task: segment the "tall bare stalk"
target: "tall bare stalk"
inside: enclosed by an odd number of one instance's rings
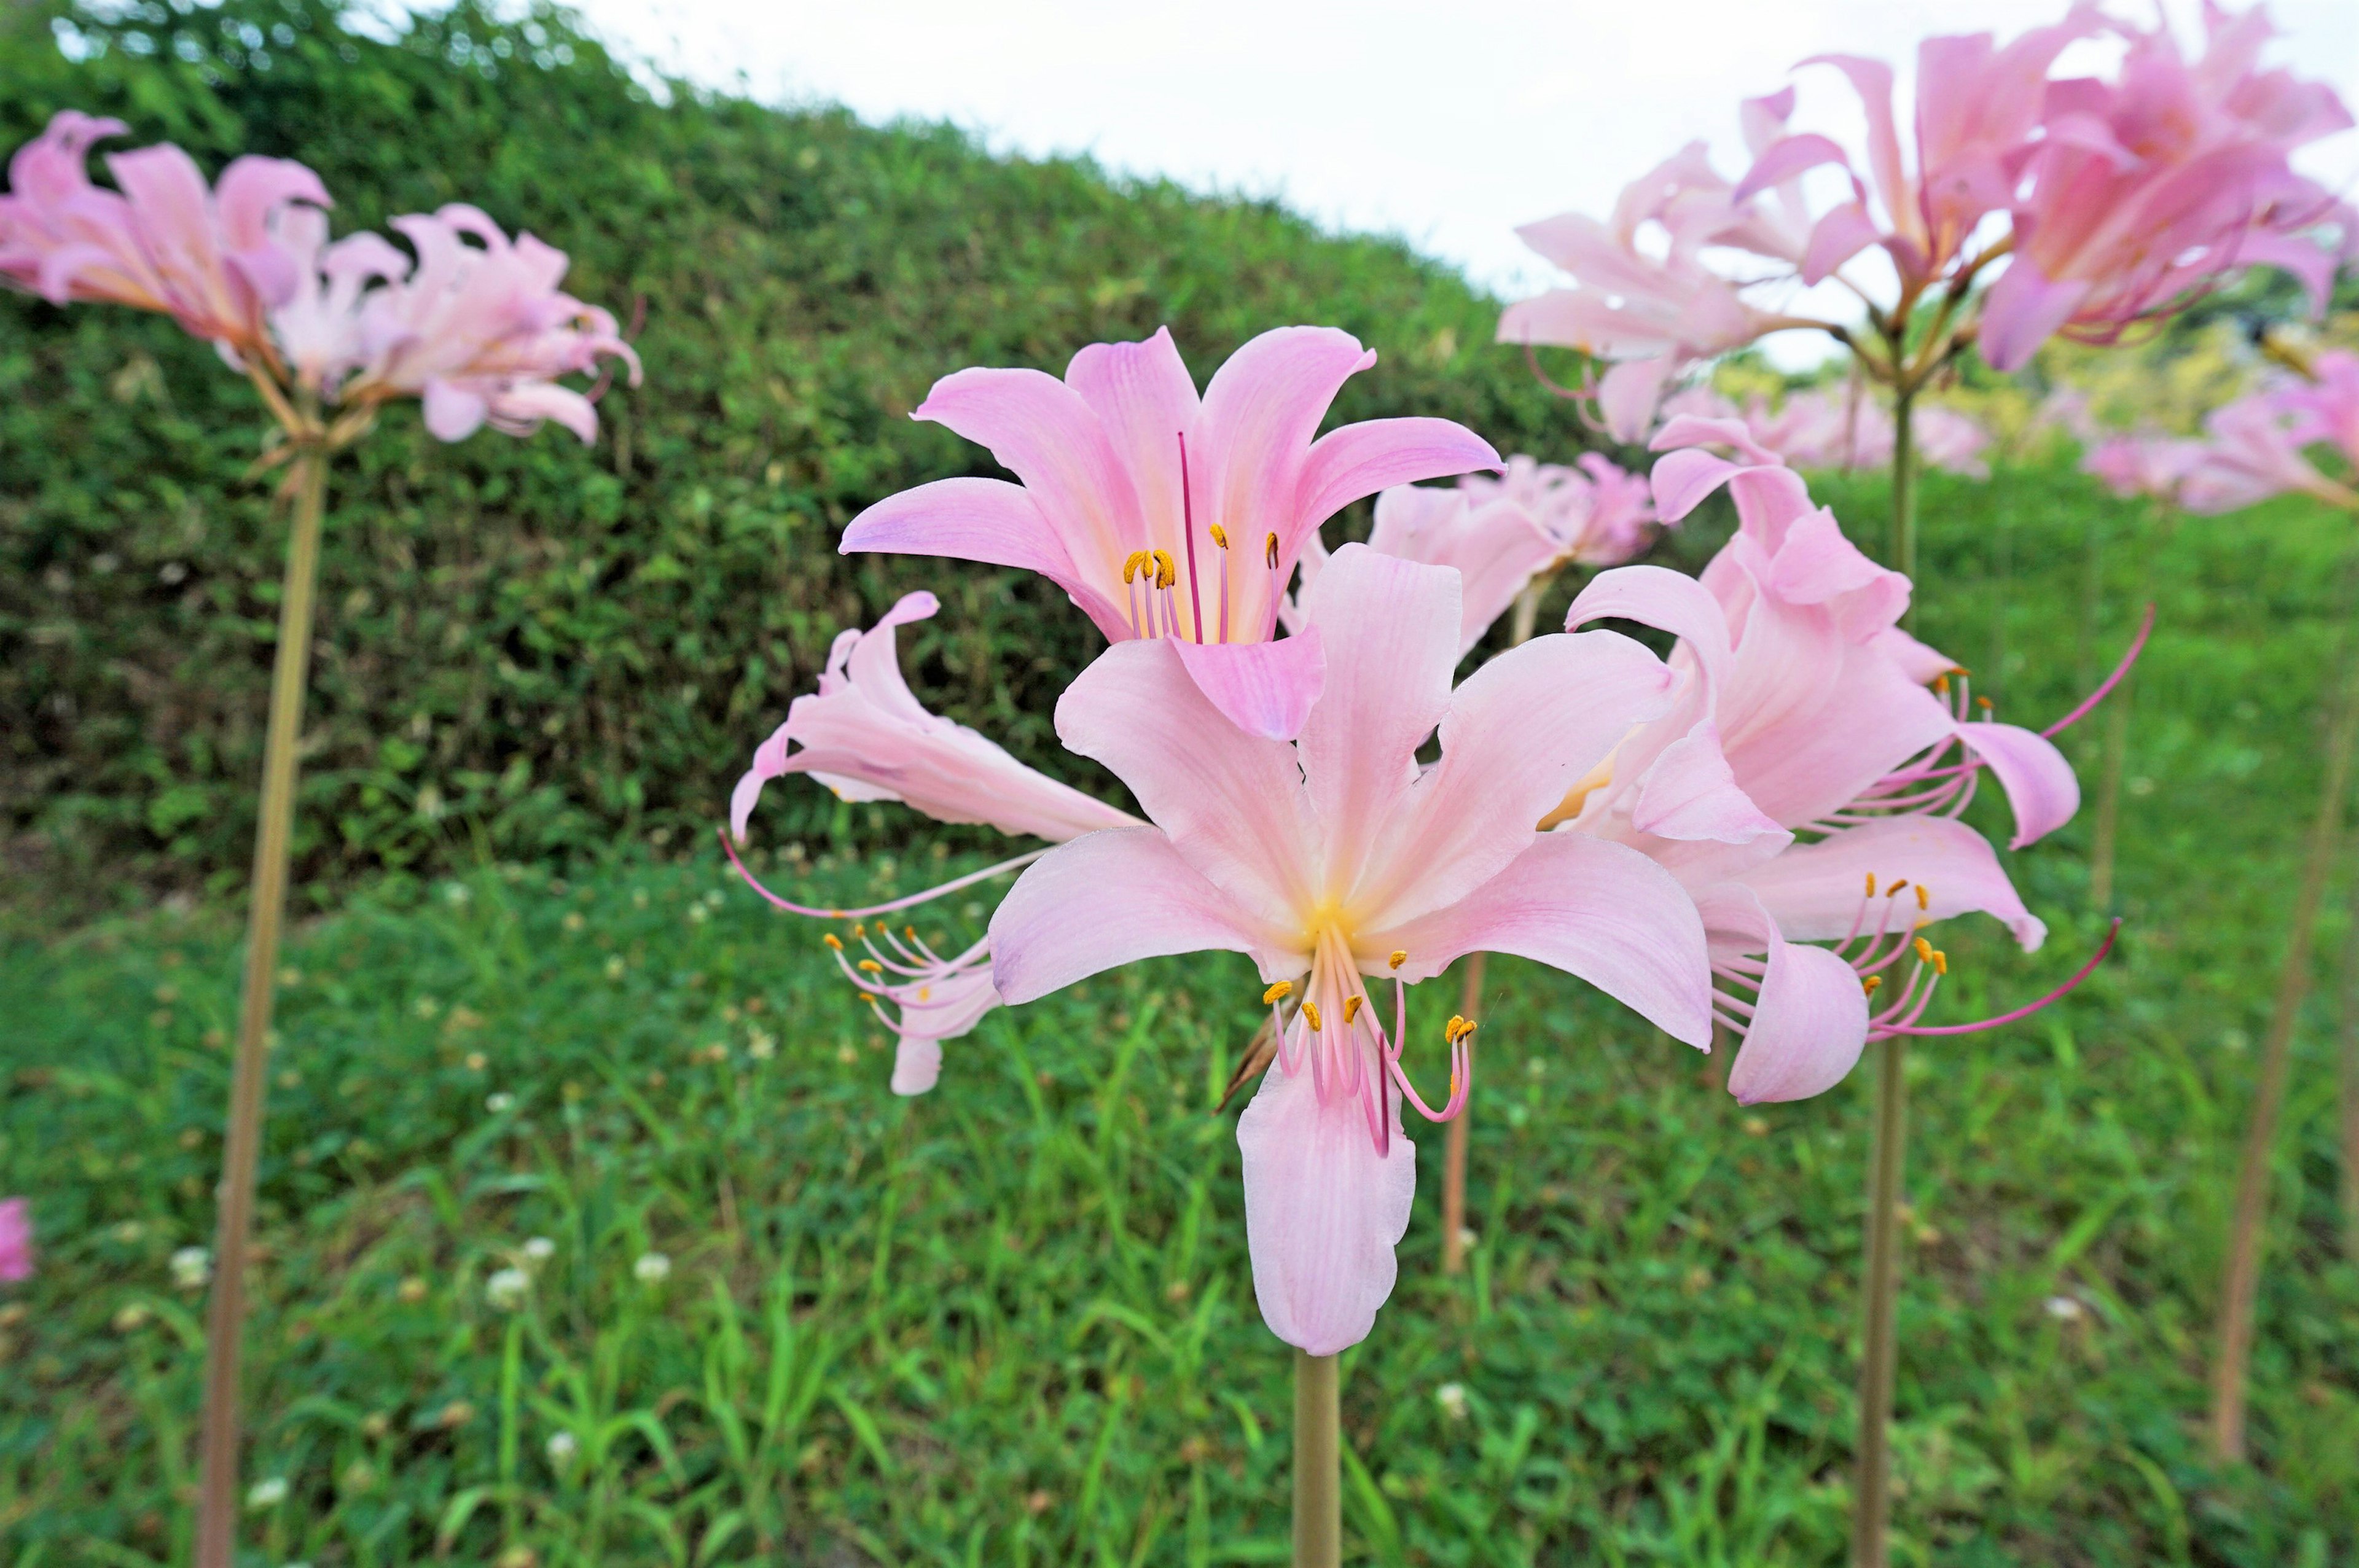
[[[288,882],[289,850],[324,501],[328,450],[315,439],[300,446],[292,460],[293,524],[284,574],[250,899],[249,929],[241,1013],[235,1044],[208,1328],[196,1563],[199,1568],[232,1568],[240,1443],[242,1339],[245,1311],[246,1269],[262,1127],[266,1059]]]
[[[2350,921],[2342,958],[2338,1085],[2343,1235],[2345,1256],[2359,1263],[2359,878],[2354,878],[2351,892]]]
[[[1296,1355],[1292,1562],[1295,1568],[1341,1568],[1340,1415],[1338,1359],[1335,1356],[1315,1357],[1297,1348]]]
[[[2229,1256],[2218,1310],[2209,1432],[2216,1458],[2241,1461],[2246,1454],[2247,1380],[2258,1281],[2265,1249],[2270,1167],[2289,1071],[2291,1041],[2310,984],[2316,918],[2341,833],[2359,717],[2359,639],[2353,636],[2353,591],[2359,583],[2359,568],[2346,568],[2343,578],[2334,681],[2326,695],[2325,774],[2309,835],[2273,1010],[2262,1050],[2260,1074],[2243,1149],[2229,1239]]]
[[[1853,1559],[1855,1568],[1885,1568],[1888,1560],[1889,1433],[1897,1365],[1897,1291],[1899,1238],[1898,1212],[1905,1169],[1906,1112],[1905,1036],[1892,1035],[1872,1045],[1876,1075],[1863,1273],[1864,1317],[1854,1488]],[[1893,568],[1916,580],[1917,546],[1913,416],[1914,388],[1903,385],[1896,391],[1890,553]],[[1914,627],[1914,600],[1907,621]]]

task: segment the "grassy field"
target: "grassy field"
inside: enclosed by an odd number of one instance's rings
[[[816,931],[776,917],[723,876],[716,850],[666,862],[622,847],[603,865],[484,867],[455,881],[369,888],[292,941],[275,1059],[252,1378],[253,1562],[263,1563],[1200,1563],[1284,1561],[1290,1361],[1252,1308],[1232,1122],[1208,1108],[1256,1012],[1249,966],[1231,957],[1156,964],[987,1021],[922,1101],[892,1098],[885,1038],[823,963]],[[2122,955],[2069,1004],[2004,1032],[1917,1049],[1898,1444],[1902,1559],[1913,1563],[2316,1564],[2359,1555],[2359,1271],[2335,1250],[2331,995],[2303,1029],[2277,1175],[2249,1468],[2212,1468],[2199,1439],[2205,1344],[2234,1153],[2317,764],[2315,711],[2329,655],[2338,524],[2294,506],[2155,534],[2068,475],[1930,486],[1926,630],[2020,721],[2049,717],[2118,649],[2149,586],[2163,620],[2137,686],[2122,860]],[[1439,1276],[1436,1133],[1394,1301],[1345,1368],[1347,1526],[1358,1562],[1451,1563],[1834,1563],[1844,1542],[1866,1085],[1748,1112],[1712,1088],[1712,1067],[1566,979],[1504,962],[1492,968],[1474,1099],[1472,1271]],[[19,1567],[170,1563],[187,1550],[203,1302],[172,1255],[207,1241],[234,994],[235,912],[202,904],[59,934],[16,909],[0,971],[0,1190],[33,1198],[43,1268],[0,1314],[0,1553]],[[2013,861],[2052,942],[2027,960],[1980,929],[1950,937],[1951,1021],[2031,995],[2079,963],[2097,937],[2080,824]],[[766,858],[778,880],[846,900],[955,865],[919,838],[896,860]],[[2095,634],[2082,633],[2090,523],[2110,528]],[[988,906],[958,897],[919,923],[957,939]],[[1448,979],[1413,998],[1422,1042],[1457,1001]],[[1830,490],[1845,517],[1880,516],[1876,487]]]

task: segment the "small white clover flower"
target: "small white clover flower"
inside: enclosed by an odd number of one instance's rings
[[[286,1477],[273,1476],[255,1480],[246,1493],[246,1507],[258,1511],[275,1508],[285,1500],[290,1490]]]
[[[530,1278],[522,1269],[507,1268],[495,1272],[487,1279],[484,1288],[485,1299],[494,1309],[505,1312],[515,1311],[522,1305],[529,1288]]]
[[[705,904],[699,903],[690,905],[685,914],[690,923],[696,925],[701,925],[710,919],[711,912]]]
[[[577,1456],[579,1446],[577,1439],[569,1432],[560,1431],[549,1437],[545,1445],[548,1457],[553,1467],[562,1470],[569,1468]]]
[[[1467,1392],[1462,1384],[1453,1381],[1442,1384],[1436,1390],[1435,1397],[1445,1416],[1452,1422],[1466,1420],[1469,1409]]]
[[[671,1260],[663,1253],[650,1251],[640,1256],[635,1262],[633,1268],[634,1274],[640,1281],[649,1284],[660,1283],[668,1278],[671,1271]]]
[[[487,1097],[484,1103],[486,1111],[495,1115],[513,1109],[516,1103],[515,1095],[506,1091],[496,1091]]]
[[[202,1289],[210,1281],[212,1267],[211,1254],[207,1249],[196,1245],[177,1249],[171,1256],[168,1266],[175,1285],[183,1292]]]
[[[555,1253],[556,1246],[552,1239],[544,1236],[534,1236],[525,1241],[521,1249],[524,1258],[529,1262],[537,1265],[547,1261]]]
[[[774,1037],[764,1031],[755,1030],[748,1034],[747,1054],[756,1061],[766,1061],[772,1058],[776,1050],[776,1042]]]
[[[2080,1301],[2069,1295],[2055,1295],[2046,1299],[2043,1307],[2048,1315],[2063,1322],[2076,1322],[2085,1314],[2085,1308]]]
[[[454,881],[446,884],[443,890],[443,895],[447,903],[454,908],[464,907],[472,900],[472,892],[464,883]]]

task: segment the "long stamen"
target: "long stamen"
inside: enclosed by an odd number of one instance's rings
[[[2105,680],[2081,703],[2064,716],[2039,732],[2045,737],[2051,738],[2078,721],[2105,698],[2126,676],[2143,651],[2153,628],[2156,617],[2155,605],[2148,603],[2138,631],[2124,657]]]
[[[1230,610],[1229,560],[1229,543],[1225,531],[1216,523],[1208,525],[1209,535],[1221,552],[1220,564],[1219,639],[1223,644],[1229,641]]]
[[[716,829],[731,864],[745,883],[779,911],[821,919],[864,918],[916,906],[975,883],[1021,869],[1049,852],[1052,845],[967,874],[930,889],[883,903],[859,908],[822,908],[798,904],[777,895],[753,876],[739,859],[726,828]]]
[[[2122,920],[2116,915],[2100,946],[2077,972],[2049,993],[2033,1002],[2003,1014],[1973,1022],[1940,1026],[1919,1026],[1912,1022],[1880,1026],[1882,1033],[1919,1036],[1957,1035],[1982,1032],[2023,1019],[2057,1002],[2084,982],[2114,949]]]
[[[1285,586],[1279,572],[1279,536],[1273,531],[1266,535],[1264,552],[1266,569],[1269,575],[1268,611],[1264,634],[1265,638],[1274,637],[1277,623],[1277,607]]]

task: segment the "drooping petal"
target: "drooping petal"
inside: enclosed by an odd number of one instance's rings
[[[2019,727],[1988,722],[1959,724],[1956,734],[1993,773],[2007,795],[2017,824],[2008,848],[2018,850],[2071,820],[2080,806],[2080,787],[2071,764],[2052,743],[2037,733]]]
[[[1430,978],[1464,953],[1484,951],[1524,956],[1582,978],[1683,1043],[1702,1047],[1710,1039],[1710,979],[1703,927],[1693,903],[1669,872],[1636,849],[1577,833],[1544,833],[1506,869],[1458,903],[1391,929],[1365,933],[1361,939],[1373,972],[1390,950],[1408,952],[1399,975],[1411,981]]]
[[[1758,898],[1745,887],[1721,883],[1696,895],[1716,950],[1764,955],[1766,963],[1743,1042],[1728,1076],[1728,1091],[1745,1105],[1814,1097],[1839,1083],[1856,1063],[1865,1044],[1870,1014],[1859,975],[1838,957],[1822,948],[1788,943]]]
[[[975,367],[957,372],[938,381],[912,417],[938,422],[991,450],[995,460],[1018,475],[1069,559],[1094,580],[1117,572],[1125,557],[1147,544],[1134,484],[1097,413],[1067,384],[1040,371]]]
[[[1740,787],[1720,745],[1716,728],[1706,721],[1663,750],[1643,776],[1631,823],[1641,832],[1684,841],[1707,840],[1738,846],[1781,835],[1789,841],[1793,836],[1763,811]]]
[[[840,547],[843,554],[864,551],[946,557],[1033,571],[1059,584],[1111,640],[1130,636],[1125,611],[1099,592],[1079,568],[1026,488],[1005,481],[980,478],[951,478],[914,487],[869,506],[847,525]]]
[[[1739,879],[1756,892],[1789,941],[1842,940],[1858,929],[1875,929],[1879,916],[1873,909],[1861,920],[1867,876],[1876,877],[1877,899],[1892,898],[1895,882],[1908,881],[1891,925],[1897,930],[1915,919],[1936,921],[1972,912],[1987,913],[2006,924],[2025,951],[2034,951],[2044,942],[2046,925],[2026,910],[1986,839],[1962,823],[1939,816],[1907,816],[1843,829],[1817,843],[1792,848]],[[1913,894],[1921,888],[1928,897],[1927,908],[1918,913]]]
[[[1020,1005],[1093,975],[1138,959],[1210,950],[1254,954],[1266,979],[1301,973],[1310,957],[1288,948],[1299,936],[1271,928],[1200,875],[1159,828],[1144,827],[1095,832],[1060,847],[1027,869],[995,913],[989,926],[995,987],[1007,1004]]]
[[[938,1083],[941,1063],[942,1041],[939,1038],[902,1035],[897,1042],[895,1062],[889,1084],[890,1091],[898,1097],[916,1097],[930,1092]]]
[[[1665,354],[1647,358],[1628,360],[1613,365],[1599,381],[1597,397],[1599,416],[1610,438],[1625,444],[1636,444],[1644,439],[1652,424],[1664,387],[1679,367],[1675,356]]]
[[[1357,1097],[1340,1096],[1322,1106],[1310,1072],[1270,1069],[1238,1122],[1237,1138],[1243,1162],[1248,1243],[1256,1299],[1267,1327],[1281,1339],[1313,1355],[1334,1355],[1364,1338],[1396,1281],[1395,1249],[1407,1227],[1415,1195],[1415,1149],[1392,1108],[1386,1149],[1378,1150]]]
[[[1984,300],[1979,343],[1984,359],[1995,369],[2006,373],[2020,368],[2043,341],[2069,321],[2091,291],[2091,283],[2078,279],[2051,280],[2044,276],[2029,256],[2013,256]]]
[[[1170,643],[1187,674],[1218,711],[1247,734],[1272,741],[1290,741],[1299,734],[1323,687],[1325,671],[1322,640],[1316,626],[1306,626],[1301,633],[1270,643],[1198,643],[1174,638]]]

